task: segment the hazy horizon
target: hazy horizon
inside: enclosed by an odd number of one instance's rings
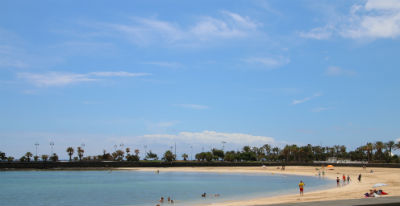
[[[178,154],[197,152],[215,147],[221,149],[223,140],[225,150],[237,150],[245,145],[256,146],[267,144],[282,146],[286,144],[331,146],[344,144],[351,150],[368,142],[400,140],[399,116],[400,92],[399,70],[400,0],[315,1],[307,0],[286,2],[277,0],[233,1],[121,1],[117,3],[106,1],[17,1],[5,0],[0,3],[0,150],[19,159],[27,150],[35,154],[35,143],[39,143],[38,154],[50,154],[50,142],[54,142],[54,150],[63,159],[67,158],[66,147],[85,145],[85,155],[101,154],[103,149],[114,152],[114,145],[123,145],[132,149],[151,150],[159,154],[177,144]]]

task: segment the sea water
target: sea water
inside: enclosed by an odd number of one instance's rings
[[[9,205],[60,206],[115,206],[122,205],[153,206],[157,204],[160,197],[164,197],[166,202],[162,205],[167,205],[167,197],[171,197],[175,201],[175,205],[188,205],[218,202],[230,200],[243,200],[253,198],[298,193],[298,181],[302,180],[306,183],[305,192],[328,187],[332,181],[323,178],[288,175],[226,173],[182,172],[147,172],[133,171],[10,171],[0,171],[0,205]],[[206,198],[201,197],[201,193],[208,193]],[[215,197],[215,193],[220,196]]]

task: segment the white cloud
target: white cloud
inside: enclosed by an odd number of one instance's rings
[[[270,68],[282,66],[289,63],[290,61],[290,59],[285,57],[280,56],[278,57],[252,57],[244,59],[245,62],[252,64],[259,64],[265,67],[269,67]]]
[[[334,66],[332,66],[326,69],[328,70],[325,71],[325,75],[332,76],[352,76],[356,74],[357,73],[351,70],[342,69],[342,68]]]
[[[209,107],[205,105],[193,104],[179,104],[175,105],[177,106],[185,108],[193,109],[197,110],[201,110],[208,109]]]
[[[70,73],[66,73],[52,72],[40,74],[34,73],[29,73],[23,72],[25,73],[17,73],[17,78],[24,79],[33,84],[40,87],[58,86],[62,86],[79,83],[86,82],[91,82],[101,80],[101,79],[96,77],[132,77],[152,75],[148,73],[140,73],[118,72],[95,72],[84,74]]]
[[[319,39],[317,40],[327,39],[331,37],[333,33],[333,27],[332,25],[328,25],[324,27],[319,27],[311,29],[309,32],[299,32],[299,35],[304,38]]]
[[[329,110],[333,109],[329,107],[318,107],[316,108],[315,108],[311,111],[314,112],[320,112],[328,110]]]
[[[396,0],[369,0],[362,4],[356,4],[351,7],[349,14],[343,16],[339,16],[335,18],[337,22],[331,22],[326,25],[328,26],[319,27],[315,28],[308,32],[300,32],[300,36],[308,38],[321,39],[326,39],[335,34],[345,38],[358,39],[394,38],[400,36],[400,1]]]
[[[322,96],[322,94],[320,93],[316,93],[312,96],[297,100],[293,100],[292,103],[294,105],[295,105],[299,104],[304,103],[313,99],[317,97]]]
[[[142,64],[152,65],[162,67],[174,68],[178,68],[182,66],[180,63],[174,62],[143,62]]]
[[[218,144],[223,141],[224,141],[230,144],[245,145],[260,145],[268,143],[273,143],[276,141],[272,137],[260,136],[256,136],[248,134],[238,133],[224,133],[213,131],[206,131],[208,130],[200,132],[181,132],[175,135],[167,134],[155,134],[143,135],[143,137],[151,141],[172,142],[176,141],[185,142],[193,144],[195,143],[204,144]]]
[[[89,25],[101,30],[97,33],[109,35],[116,35],[121,36],[131,41],[132,43],[143,46],[156,43],[187,45],[218,39],[242,38],[253,34],[260,25],[248,17],[240,15],[239,14],[227,11],[220,11],[221,17],[217,18],[209,16],[205,16],[190,25],[180,25],[176,23],[152,18],[143,18],[135,17],[131,18],[132,22],[123,24],[119,23],[107,23],[95,24]]]
[[[400,1],[398,0],[370,0],[366,2],[365,9],[370,10],[376,9],[389,10],[393,10],[400,9]]]
[[[59,73],[51,72],[49,73],[44,74],[24,73],[19,73],[17,74],[18,78],[25,79],[30,82],[36,85],[37,86],[63,86],[65,85],[77,83],[84,82],[96,81],[96,79],[90,78],[86,75],[82,74],[64,73]]]
[[[21,49],[17,49],[17,48],[5,45],[1,45],[1,41],[0,43],[0,68],[4,67],[5,68],[25,68],[29,66],[26,62],[22,60],[25,54],[24,53]],[[1,36],[1,31],[0,34]]]
[[[121,71],[117,71],[119,72],[92,72],[88,74],[90,75],[104,77],[132,77],[145,76],[152,75],[149,73],[133,73]]]

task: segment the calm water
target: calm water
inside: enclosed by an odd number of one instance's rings
[[[41,205],[70,206],[93,205],[100,206],[125,205],[154,206],[159,198],[171,196],[175,201],[175,205],[184,205],[260,197],[271,196],[281,194],[297,193],[297,185],[300,179],[306,183],[306,192],[331,185],[333,181],[311,177],[258,174],[231,174],[180,172],[162,172],[158,175],[153,172],[129,171],[12,171],[0,172],[0,205]],[[205,192],[209,194],[220,194],[220,197],[201,198],[201,194]]]

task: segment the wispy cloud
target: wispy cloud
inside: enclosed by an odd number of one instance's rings
[[[200,132],[181,132],[177,134],[153,134],[143,135],[143,137],[151,141],[172,142],[177,141],[181,141],[193,144],[212,144],[219,143],[223,141],[230,144],[247,145],[262,145],[268,143],[270,144],[275,142],[274,138],[270,137],[262,136],[256,136],[248,134],[238,133],[224,133],[213,131],[206,131],[208,130]]]
[[[198,110],[202,110],[210,108],[209,107],[205,105],[193,104],[177,104],[175,105],[183,108],[185,108]]]
[[[253,35],[260,25],[249,17],[228,11],[221,11],[219,18],[210,16],[205,16],[198,18],[198,20],[188,25],[183,25],[176,23],[153,18],[134,17],[130,18],[131,22],[127,23],[98,23],[87,25],[96,29],[97,29],[99,34],[102,34],[126,39],[133,43],[141,46],[145,46],[155,44],[159,44],[192,45],[200,42],[224,39],[241,38]]]
[[[325,26],[314,28],[307,32],[300,32],[300,36],[307,38],[322,39],[327,39],[334,35],[337,35],[345,38],[358,39],[396,38],[396,37],[400,36],[400,1],[396,0],[368,0],[361,4],[354,4],[351,8],[349,13],[335,18],[333,19],[340,19],[335,22],[330,22]]]
[[[333,109],[334,108],[328,107],[318,107],[313,109],[312,108],[312,112],[318,112],[316,113],[320,112]]]
[[[330,76],[352,76],[356,74],[356,72],[355,71],[343,69],[339,67],[333,66],[329,67],[328,67],[325,72],[325,75]]]
[[[0,43],[0,68],[27,68],[29,65],[23,60],[25,56],[24,52],[20,49],[11,46],[5,45],[1,45],[1,41]],[[1,36],[1,31],[0,34]]]
[[[317,97],[322,96],[322,94],[320,93],[316,93],[312,96],[303,98],[304,99],[294,100],[293,99],[292,104],[295,105],[304,103],[313,99]]]
[[[258,64],[264,67],[269,68],[275,68],[289,63],[290,61],[290,59],[286,57],[279,56],[277,57],[250,57],[243,60],[246,62],[252,64]]]
[[[39,74],[37,73],[30,73],[25,72],[21,73],[17,73],[17,77],[25,80],[35,85],[40,87],[59,86],[65,86],[65,85],[97,81],[102,80],[97,77],[133,77],[150,75],[152,74],[146,73],[140,73],[118,72],[95,72],[83,74],[73,73],[69,73],[51,72]]]
[[[182,66],[180,63],[176,62],[160,62],[156,61],[154,62],[143,62],[142,64],[152,65],[161,67],[174,68],[178,68]]]
[[[116,72],[92,72],[87,75],[90,75],[102,77],[134,77],[145,76],[152,75],[149,73],[135,73],[120,71]]]
[[[328,39],[332,36],[334,29],[335,28],[331,25],[326,25],[328,26],[314,28],[311,30],[307,32],[299,32],[299,35],[304,38],[308,38],[315,39],[319,40]]]

